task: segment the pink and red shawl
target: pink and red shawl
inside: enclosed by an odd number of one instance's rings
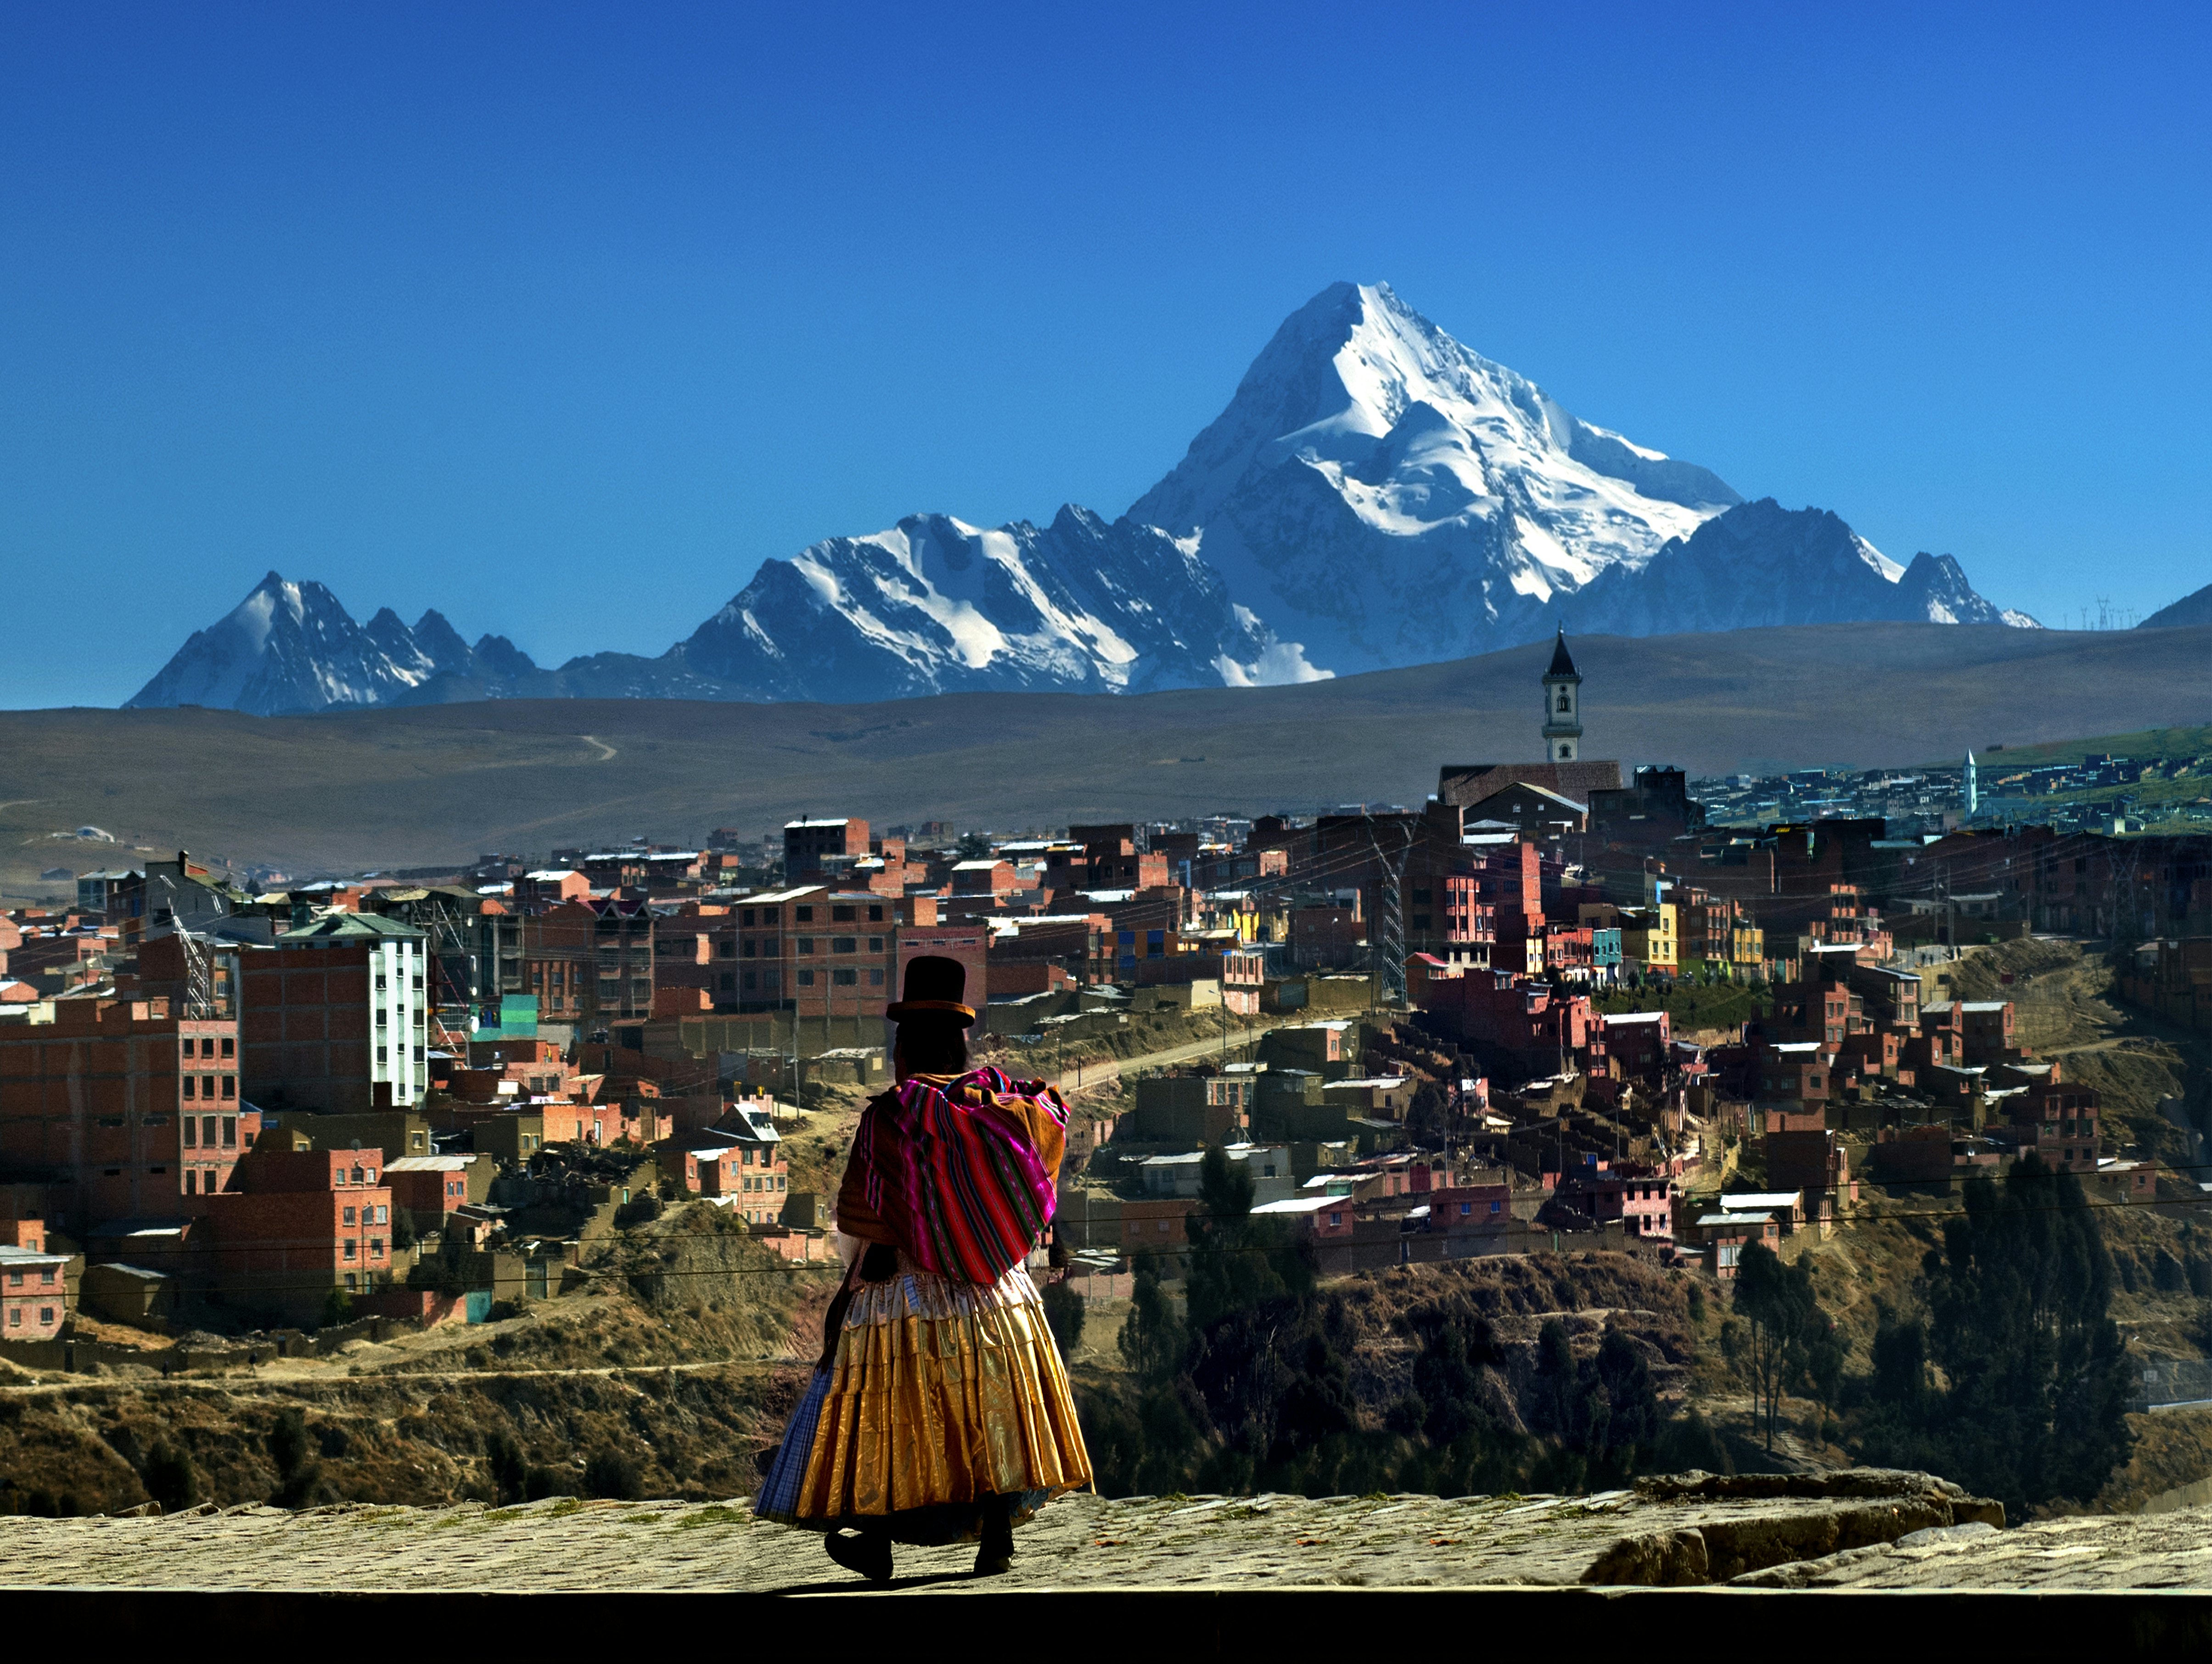
[[[986,1066],[940,1085],[913,1078],[868,1106],[856,1132],[856,1150],[865,1165],[866,1200],[880,1216],[908,1227],[900,1232],[908,1256],[927,1271],[975,1284],[993,1284],[1026,1256],[1052,1218],[1056,1204],[1055,1178],[1034,1146],[1018,1107],[1026,1102],[1038,1105],[1064,1128],[1068,1111],[1055,1090],[1041,1082],[1016,1083],[1000,1071]]]

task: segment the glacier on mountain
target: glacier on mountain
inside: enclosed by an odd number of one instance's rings
[[[1109,525],[1088,510],[1066,505],[1046,528],[1019,521],[987,531],[944,515],[915,516],[873,537],[829,538],[787,562],[766,561],[752,581],[678,648],[689,668],[729,683],[744,697],[870,700],[986,688],[1043,688],[1089,692],[1141,692],[1176,687],[1310,680],[1320,674],[1294,647],[1278,642],[1255,614],[1234,604],[1218,574],[1196,556],[1193,543],[1127,520]]]
[[[428,610],[410,629],[388,608],[380,610],[366,626],[357,624],[332,592],[319,582],[287,580],[273,570],[224,618],[194,635],[149,683],[125,703],[125,709],[198,705],[264,715],[417,702],[449,696],[448,683],[481,673],[481,658],[511,666],[515,658],[532,672],[536,667],[502,638],[487,635],[471,650],[441,614]]]
[[[1134,693],[1200,685],[1253,686],[1468,656],[1547,636],[1560,620],[1578,631],[1646,635],[1778,624],[1905,619],[2036,627],[1977,593],[1951,556],[1923,554],[1900,568],[1830,511],[1746,501],[1713,472],[1577,418],[1528,378],[1474,353],[1406,305],[1387,285],[1334,284],[1284,321],[1182,460],[1115,521],[1070,504],[1042,527],[1021,519],[988,530],[944,514],[916,514],[872,535],[831,537],[760,567],[726,604],[658,658],[605,652],[544,670],[501,636],[468,644],[434,611],[409,627],[387,608],[357,626],[326,588],[270,575],[228,616],[194,635],[130,704],[207,703],[261,713],[497,697],[644,697],[856,701],[984,689]]]

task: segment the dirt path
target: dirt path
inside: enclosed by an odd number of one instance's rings
[[[1082,1061],[1051,1080],[1064,1091],[1091,1090],[1119,1080],[1125,1074],[1177,1063],[1225,1055],[1232,1060],[1241,1060],[1257,1046],[1262,1035],[1275,1027],[1296,1026],[1295,1021],[1271,1023],[1231,1034],[1224,1049],[1221,1037],[1211,1037],[1127,1058]]]

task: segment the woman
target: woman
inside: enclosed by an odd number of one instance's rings
[[[1013,1552],[1012,1530],[1051,1497],[1089,1484],[1092,1475],[1061,1363],[1025,1260],[1053,1216],[1067,1108],[1043,1082],[1017,1084],[994,1068],[969,1069],[964,1035],[976,1012],[963,1002],[965,969],[951,958],[921,956],[907,966],[902,999],[886,1010],[896,1026],[894,1086],[864,1110],[838,1199],[837,1229],[848,1272],[825,1318],[823,1359],[769,1470],[756,1508],[762,1516],[826,1533],[825,1549],[838,1564],[877,1581],[891,1576],[893,1542],[935,1545],[981,1539],[975,1569],[982,1576],[1007,1570]]]

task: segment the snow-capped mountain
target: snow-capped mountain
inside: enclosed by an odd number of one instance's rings
[[[1933,573],[1898,568],[1831,514],[1747,504],[1717,475],[1575,418],[1529,380],[1467,349],[1381,285],[1335,284],[1289,318],[1251,366],[1226,410],[1193,443],[1181,464],[1133,505],[1128,516],[1192,537],[1239,598],[1315,664],[1341,671],[1457,657],[1542,637],[1560,616],[1581,628],[1640,635],[1768,622],[1917,617],[1948,622],[2000,621],[1947,556]]]
[[[1066,505],[1044,529],[1023,521],[985,531],[945,516],[915,516],[872,537],[834,538],[811,546],[790,561],[765,562],[751,583],[678,649],[689,668],[730,683],[744,697],[871,700],[985,688],[1110,692],[1310,679],[1321,673],[1279,643],[1253,614],[1233,603],[1219,576],[1184,543],[1127,519],[1109,525],[1090,511]]]
[[[1830,512],[1747,501],[1714,474],[1575,418],[1529,380],[1468,349],[1381,286],[1338,283],[1285,319],[1182,462],[1115,522],[1070,504],[1043,528],[1022,520],[987,531],[945,515],[917,515],[874,535],[833,537],[761,566],[728,604],[659,658],[602,653],[543,670],[501,636],[468,644],[434,611],[409,627],[388,609],[357,626],[326,588],[270,575],[228,617],[193,636],[130,705],[206,704],[264,713],[495,697],[662,697],[857,701],[953,690],[1046,689],[1098,693],[1277,683],[1460,657],[1548,636],[1557,619],[1578,630],[1645,635],[1784,623],[1906,619],[2034,625],[1978,595],[1952,557],[1921,555],[1900,568]]]
[[[153,708],[193,704],[264,714],[413,702],[445,677],[482,677],[495,665],[512,676],[516,659],[526,671],[537,668],[502,638],[486,636],[471,650],[439,612],[427,610],[410,630],[389,608],[380,610],[366,626],[357,624],[331,591],[317,581],[290,582],[272,570],[225,618],[195,634],[125,708]]]
[[[1770,498],[1735,507],[1701,525],[1690,537],[1668,542],[1640,567],[1617,565],[1555,605],[1559,616],[1575,632],[1643,635],[1793,624],[1874,621],[2036,625],[2027,615],[1999,609],[1972,589],[1954,557],[1919,553],[1907,568],[1887,558],[1831,511],[1785,509]]]

